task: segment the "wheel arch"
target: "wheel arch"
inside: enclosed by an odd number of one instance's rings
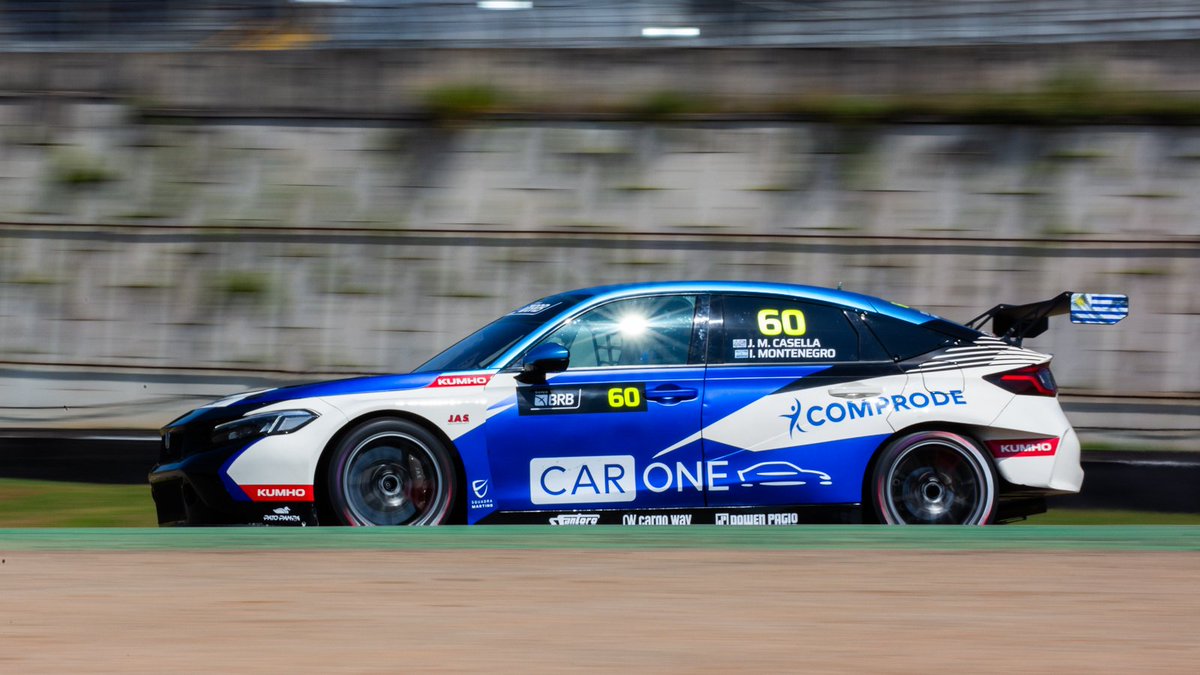
[[[396,419],[408,421],[418,425],[432,434],[445,445],[454,461],[457,474],[456,494],[461,495],[451,512],[450,523],[463,525],[466,521],[466,492],[467,478],[461,455],[453,441],[435,424],[427,418],[407,411],[391,409],[368,412],[348,420],[327,442],[316,465],[313,479],[315,503],[318,515],[318,522],[330,523],[334,521],[326,489],[328,466],[335,448],[350,431],[362,424],[379,419]]]
[[[861,478],[860,493],[862,517],[863,523],[879,524],[876,516],[873,492],[870,485],[877,463],[884,450],[897,439],[909,434],[925,431],[944,431],[963,435],[983,448],[983,443],[979,440],[978,431],[984,428],[976,425],[937,421],[931,421],[914,424],[897,430],[878,444],[867,464]],[[996,485],[998,490],[1002,483],[991,454],[986,451],[982,453],[994,473],[1001,482]]]

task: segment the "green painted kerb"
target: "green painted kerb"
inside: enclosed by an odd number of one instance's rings
[[[1045,526],[1036,528],[994,527],[975,528],[951,527],[809,526],[778,528],[728,528],[711,526],[626,528],[613,526],[586,528],[555,528],[547,526],[509,526],[418,528],[294,528],[68,529],[0,529],[0,551],[322,550],[327,549],[358,550],[556,550],[601,549],[625,550],[700,549],[811,550],[945,550],[958,551],[1025,550],[1200,551],[1200,526]]]

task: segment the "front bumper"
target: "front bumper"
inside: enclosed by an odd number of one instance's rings
[[[268,525],[301,526],[318,524],[313,502],[251,501],[238,486],[231,481],[225,471],[230,460],[243,450],[240,449],[217,449],[192,455],[176,461],[159,463],[150,471],[149,480],[160,526],[195,525]]]

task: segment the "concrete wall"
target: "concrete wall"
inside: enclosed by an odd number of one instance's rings
[[[998,302],[1039,300],[1063,290],[1129,292],[1134,314],[1117,328],[1073,327],[1064,320],[1029,346],[1055,353],[1058,379],[1072,391],[1118,401],[1132,393],[1186,407],[1169,419],[1174,428],[1194,427],[1200,368],[1191,348],[1200,328],[1200,191],[1200,127],[1038,127],[918,125],[863,127],[791,123],[646,124],[529,122],[441,128],[338,121],[144,124],[120,104],[14,101],[0,106],[0,360],[9,384],[0,391],[0,425],[160,423],[198,398],[277,378],[409,369],[478,325],[526,300],[568,288],[615,282],[681,278],[762,279],[846,287],[965,320]],[[1148,426],[1133,413],[1125,426]]]

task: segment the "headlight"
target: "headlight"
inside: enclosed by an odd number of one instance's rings
[[[253,415],[219,425],[213,429],[211,440],[214,447],[235,442],[242,442],[265,436],[291,433],[301,428],[319,416],[315,413],[305,410],[286,410]]]

